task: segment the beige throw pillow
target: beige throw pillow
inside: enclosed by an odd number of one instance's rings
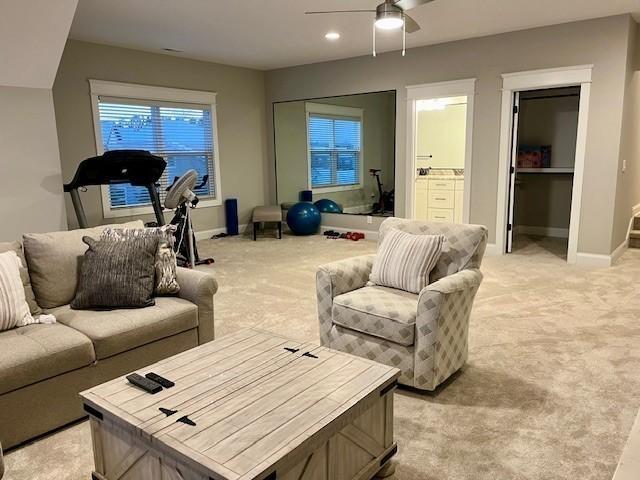
[[[25,293],[20,273],[21,263],[17,255],[14,251],[8,251],[0,254],[0,331],[8,330],[17,326],[22,326],[34,322],[33,318],[30,313],[28,305],[25,298]]]
[[[20,260],[21,262],[20,274],[25,292],[25,296],[31,315],[34,316],[41,315],[43,312],[37,302],[31,285],[30,276],[27,268],[27,264],[22,251],[22,246],[20,242],[14,241],[16,242],[10,242],[0,243],[0,254],[9,251],[14,251]]]
[[[416,235],[401,231],[396,228],[387,233],[378,248],[370,276],[370,281],[374,284],[393,288],[418,294],[423,288],[429,284],[429,274],[436,264],[440,256],[446,238],[442,235]]]

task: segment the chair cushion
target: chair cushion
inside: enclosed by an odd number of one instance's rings
[[[378,243],[382,243],[386,235],[395,228],[413,234],[444,235],[447,241],[437,262],[430,275],[430,283],[462,270],[470,268],[480,268],[487,242],[488,231],[486,227],[477,225],[416,221],[392,217],[383,221],[379,229]]]
[[[281,222],[283,217],[282,216],[282,210],[280,206],[277,205],[273,206],[260,206],[253,209],[252,223],[261,222]]]
[[[103,359],[170,336],[198,327],[197,306],[186,300],[174,297],[157,297],[155,306],[138,309],[125,309],[105,311],[73,310],[67,305],[47,311],[55,316],[59,322],[81,332],[91,339],[94,345],[97,359]]]
[[[70,303],[75,294],[78,280],[78,272],[79,260],[87,249],[87,245],[81,240],[85,235],[98,239],[107,225],[103,225],[98,227],[68,231],[23,235],[23,247],[28,266],[32,286],[38,304],[43,308],[53,308]],[[143,228],[143,222],[138,220],[117,226],[125,226],[129,228]]]
[[[92,364],[95,360],[94,350],[90,339],[78,331],[60,324],[35,324],[0,332],[0,395],[7,392]]]
[[[418,301],[418,296],[412,293],[380,286],[369,286],[334,297],[332,315],[334,323],[343,327],[372,335],[405,346],[413,345]]]

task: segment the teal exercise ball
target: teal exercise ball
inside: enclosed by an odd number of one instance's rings
[[[321,221],[321,215],[319,210],[312,202],[299,202],[292,206],[287,213],[287,223],[292,232],[297,235],[312,235],[318,231]]]
[[[337,203],[331,199],[323,198],[324,199],[317,200],[314,204],[320,212],[327,213],[343,213],[342,207]]]

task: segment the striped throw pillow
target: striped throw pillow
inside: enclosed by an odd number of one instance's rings
[[[0,331],[7,330],[18,326],[22,326],[35,322],[30,313],[29,307],[26,301],[24,288],[20,273],[21,263],[17,255],[14,251],[8,251],[0,254]]]
[[[379,246],[370,276],[370,281],[374,284],[393,288],[418,294],[429,282],[429,274],[436,264],[441,254],[446,237],[442,235],[416,235],[401,231],[397,229],[393,229],[387,233]]]

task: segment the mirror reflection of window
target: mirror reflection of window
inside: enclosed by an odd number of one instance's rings
[[[277,199],[285,207],[307,197],[310,190],[313,202],[329,200],[344,214],[390,216],[394,214],[396,91],[378,92],[273,103]]]

